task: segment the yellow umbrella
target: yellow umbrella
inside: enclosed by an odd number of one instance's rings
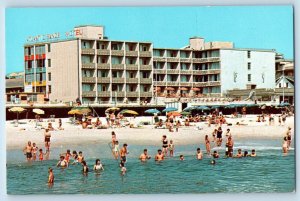
[[[120,110],[120,108],[114,107],[110,108],[109,108],[105,110],[106,113],[110,111],[116,111]]]
[[[119,112],[122,114],[128,114],[137,115],[139,114],[135,111],[131,110],[126,110]]]
[[[71,110],[67,113],[70,115],[77,115],[75,114],[81,115],[82,113],[80,110],[76,109],[72,110]]]
[[[25,108],[19,107],[13,107],[8,110],[8,111],[12,112],[16,112],[17,114],[17,123],[18,121],[18,117],[19,113],[20,113],[26,110]]]
[[[37,114],[45,114],[44,110],[40,109],[33,109],[33,112]]]

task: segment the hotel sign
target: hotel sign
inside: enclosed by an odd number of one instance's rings
[[[44,42],[56,40],[66,38],[72,38],[77,37],[82,35],[82,30],[78,29],[74,30],[68,31],[63,34],[62,34],[59,32],[54,33],[50,34],[44,34],[40,35],[32,36],[27,37],[27,42]]]

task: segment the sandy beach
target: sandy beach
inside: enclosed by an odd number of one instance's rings
[[[111,132],[115,131],[120,142],[124,143],[142,145],[161,145],[161,139],[162,135],[167,135],[168,139],[172,139],[175,144],[179,145],[203,143],[205,134],[208,134],[210,138],[215,125],[208,126],[206,122],[195,123],[193,126],[187,127],[182,126],[179,130],[179,132],[170,132],[166,129],[156,129],[151,125],[147,125],[140,128],[131,128],[87,129],[82,129],[82,126],[72,125],[69,121],[71,120],[62,118],[64,130],[59,130],[51,131],[51,147],[58,147],[64,145],[73,145],[96,144],[107,143],[111,141]],[[285,125],[279,125],[276,116],[274,125],[269,126],[267,122],[256,123],[256,115],[247,115],[247,117],[239,118],[227,118],[226,121],[232,123],[232,126],[223,125],[222,128],[224,134],[227,128],[230,128],[235,141],[241,138],[248,139],[279,139],[280,143],[289,125],[292,129],[292,134],[294,130],[294,117],[288,117]],[[6,137],[7,149],[22,149],[29,140],[30,140],[40,146],[44,144],[44,129],[38,130],[35,127],[35,122],[32,120],[21,120],[19,121],[27,124],[19,124],[19,126],[15,127],[12,121],[6,121]],[[152,122],[152,117],[137,117],[135,121],[145,121]],[[58,128],[58,119],[54,119],[56,120],[52,123],[54,128]],[[42,125],[46,127],[47,123],[47,119],[43,119]],[[236,122],[239,122],[247,125],[236,125]],[[101,118],[101,122],[105,122],[105,118]],[[201,130],[198,129],[200,126]]]

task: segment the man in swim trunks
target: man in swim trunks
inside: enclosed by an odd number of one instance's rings
[[[164,160],[164,155],[162,154],[162,150],[160,149],[159,148],[158,153],[155,157],[155,161],[160,161]]]
[[[48,170],[49,175],[48,178],[48,182],[49,184],[53,184],[54,182],[54,177],[53,170],[54,169],[50,168]]]
[[[44,139],[45,143],[46,152],[49,152],[50,150],[50,144],[51,132],[50,134],[49,129],[45,129],[45,134],[44,132],[45,141]]]
[[[31,161],[32,159],[32,154],[33,148],[31,144],[31,141],[28,141],[28,143],[25,147],[23,151],[24,151],[26,155],[27,161]]]
[[[147,161],[148,160],[152,158],[148,155],[147,149],[144,149],[144,152],[140,155],[139,159],[143,162]]]
[[[243,157],[242,150],[240,149],[238,149],[238,152],[236,156],[234,157],[238,158],[242,158]]]
[[[221,146],[222,144],[222,132],[223,132],[221,127],[219,127],[217,131],[217,146]]]
[[[122,159],[125,163],[126,161],[126,155],[128,154],[127,147],[128,145],[125,143],[120,151],[121,161]]]

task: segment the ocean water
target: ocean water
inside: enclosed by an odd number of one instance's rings
[[[100,158],[104,166],[105,170],[100,173],[90,172],[84,176],[81,171],[81,165],[72,165],[66,169],[62,169],[55,167],[59,153],[65,151],[66,147],[55,148],[51,153],[50,160],[41,162],[38,161],[29,163],[25,161],[24,156],[20,150],[11,150],[7,152],[7,190],[8,194],[105,194],[122,193],[126,194],[157,193],[232,193],[255,192],[293,192],[295,189],[295,162],[294,151],[292,148],[287,155],[283,155],[281,149],[281,142],[277,140],[261,140],[257,141],[240,141],[235,143],[235,153],[238,148],[250,151],[254,148],[257,153],[258,157],[234,158],[223,158],[225,152],[224,148],[214,148],[219,151],[221,158],[216,159],[216,165],[210,165],[211,158],[204,155],[204,159],[199,161],[195,159],[195,151],[198,145],[194,145],[176,146],[175,155],[173,158],[168,158],[164,161],[156,163],[153,159],[156,152],[159,147],[155,146],[145,146],[129,145],[129,150],[128,161],[126,164],[127,172],[125,176],[120,175],[119,161],[113,160],[108,144],[94,144],[87,146],[73,146],[67,147],[72,150],[83,151],[90,170],[92,169],[96,158]],[[147,148],[149,153],[153,158],[144,164],[137,159],[144,148]],[[48,173],[48,167],[54,168],[55,182],[53,186],[49,187],[47,183]],[[185,161],[179,161],[179,154],[185,155]],[[201,148],[204,153],[205,148],[202,144]]]

